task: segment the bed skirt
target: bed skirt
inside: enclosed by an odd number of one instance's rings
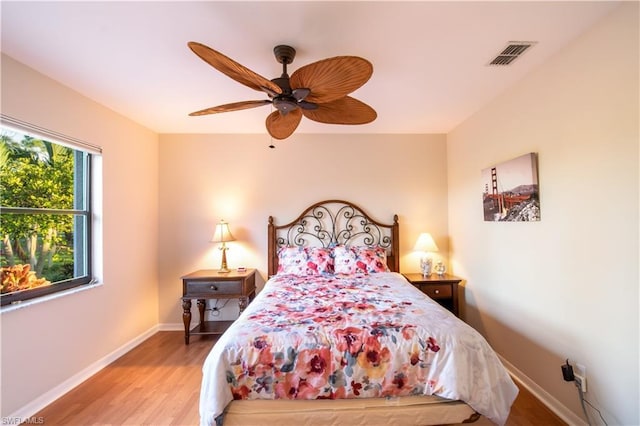
[[[216,423],[226,426],[284,425],[289,424],[303,424],[307,426],[342,426],[346,424],[351,426],[398,425],[409,426],[442,425],[472,423],[476,426],[494,424],[478,414],[469,406],[463,402],[450,400],[434,396],[412,396],[399,398],[348,399],[342,400],[235,400],[228,405],[221,419]]]

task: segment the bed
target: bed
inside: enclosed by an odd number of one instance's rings
[[[262,290],[214,346],[204,363],[200,400],[200,425],[260,425],[289,423],[311,425],[371,425],[384,424],[421,425],[471,423],[504,424],[518,390],[496,355],[481,335],[413,286],[399,272],[399,228],[397,214],[390,225],[376,221],[353,203],[340,200],[328,200],[310,206],[291,222],[278,226],[272,216],[268,222],[268,279]]]

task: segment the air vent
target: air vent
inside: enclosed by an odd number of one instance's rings
[[[510,42],[488,65],[505,66],[510,64],[537,42]]]

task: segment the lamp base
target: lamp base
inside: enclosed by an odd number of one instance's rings
[[[218,271],[219,274],[229,273],[230,271],[227,266],[226,252],[227,248],[225,247],[223,242],[223,247],[221,247],[222,253],[222,257],[221,266],[219,270]]]
[[[428,257],[423,257],[420,262],[420,267],[423,277],[427,277],[431,276],[432,270],[432,259]]]

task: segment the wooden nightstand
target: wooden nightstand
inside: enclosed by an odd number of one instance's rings
[[[452,312],[454,315],[458,316],[458,285],[463,279],[447,274],[441,276],[434,273],[426,277],[419,273],[404,273],[405,278],[424,293]]]
[[[190,334],[222,334],[234,321],[204,321],[205,308],[207,299],[239,299],[240,314],[255,295],[255,269],[247,269],[244,273],[233,270],[228,273],[218,273],[218,270],[213,269],[209,270],[199,270],[182,277],[183,285],[183,294],[182,301],[185,336],[185,344],[189,344]],[[197,299],[197,304],[200,316],[200,323],[190,330],[192,299]]]

